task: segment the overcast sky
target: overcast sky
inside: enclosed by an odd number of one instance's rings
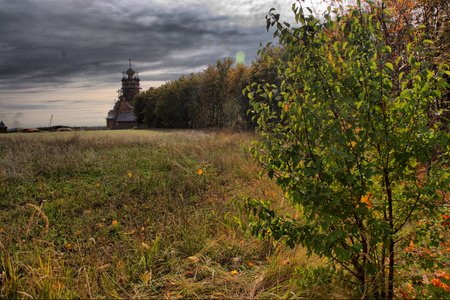
[[[265,15],[273,6],[281,13],[282,19],[292,22],[291,6],[294,0],[73,0],[0,0],[0,118],[9,128],[48,126],[53,114],[52,125],[83,126],[106,126],[105,118],[117,99],[117,91],[121,86],[122,72],[129,68],[128,59],[132,59],[132,68],[139,73],[143,90],[157,86],[193,72],[200,72],[225,57],[235,57],[238,50],[245,53],[245,63],[249,65],[256,56],[260,45],[272,40],[272,34],[267,32],[265,26]],[[313,0],[315,6],[319,6],[322,0]]]

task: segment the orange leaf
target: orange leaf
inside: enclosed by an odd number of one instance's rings
[[[203,174],[202,168],[201,170],[200,168],[197,172],[198,176],[199,175]]]
[[[372,203],[369,199],[369,196],[362,196],[360,201],[363,203],[366,203],[369,209],[373,208],[372,207]]]

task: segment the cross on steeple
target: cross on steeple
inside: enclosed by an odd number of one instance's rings
[[[131,59],[129,59],[129,64],[131,70]]]

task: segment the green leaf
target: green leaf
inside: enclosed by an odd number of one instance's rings
[[[442,95],[442,93],[438,90],[433,90],[432,92],[436,97],[440,98]]]
[[[335,249],[335,253],[338,258],[338,259],[342,260],[347,261],[350,259],[351,255],[352,252],[350,250],[346,250],[342,248],[338,247],[336,248]]]

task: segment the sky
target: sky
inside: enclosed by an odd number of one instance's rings
[[[143,91],[188,74],[200,72],[226,57],[235,58],[238,52],[245,54],[244,63],[248,65],[256,58],[258,49],[273,39],[273,34],[266,31],[265,16],[272,7],[276,8],[283,20],[294,23],[291,8],[295,0],[77,0],[0,0],[0,100],[0,119],[10,128],[42,127],[52,125],[77,126],[105,126],[107,113],[113,106],[118,97],[117,91],[121,86],[122,73],[128,69],[130,58],[133,70],[138,71]],[[309,0],[316,8],[321,6],[322,0]]]

